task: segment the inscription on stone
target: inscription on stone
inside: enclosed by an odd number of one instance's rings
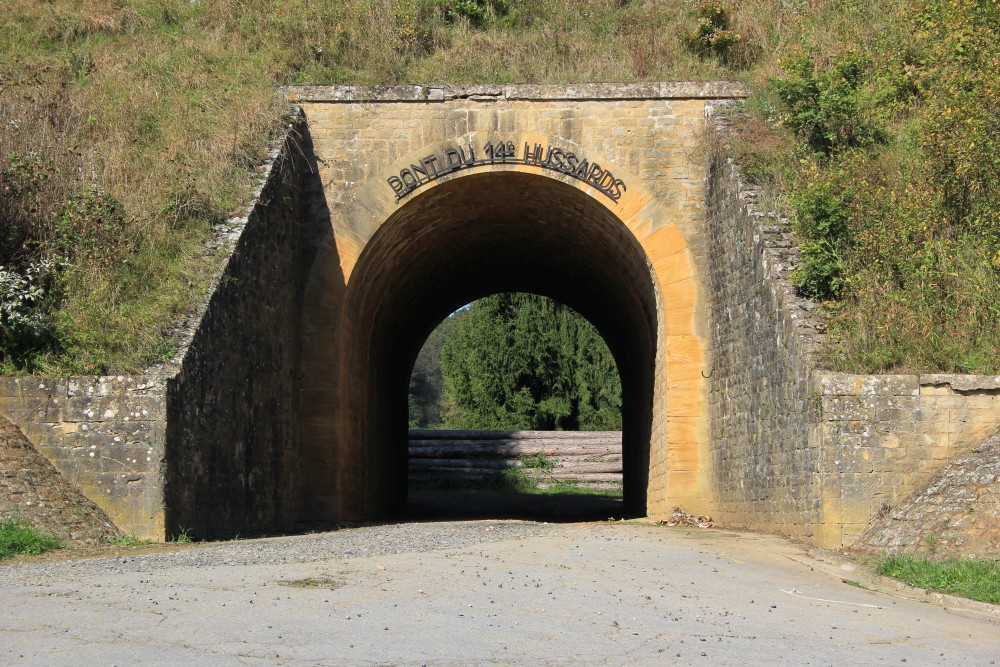
[[[512,141],[496,140],[485,143],[477,150],[473,143],[447,148],[440,154],[432,154],[421,158],[387,179],[388,184],[399,201],[429,182],[456,171],[486,164],[521,164],[537,166],[569,175],[592,186],[616,203],[627,189],[626,184],[612,172],[600,165],[556,146],[525,142],[521,150]]]

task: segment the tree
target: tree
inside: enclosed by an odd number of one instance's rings
[[[444,391],[444,422],[447,427],[473,429],[616,430],[621,428],[621,385],[613,357],[594,326],[568,307],[541,296],[521,293],[501,293],[473,302],[443,338],[440,352]]]
[[[465,311],[460,311],[442,321],[430,334],[419,352],[410,376],[409,393],[409,428],[441,428],[444,397],[444,381],[441,368],[441,351],[444,341],[454,330]]]

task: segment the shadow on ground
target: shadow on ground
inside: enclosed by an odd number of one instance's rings
[[[625,517],[622,497],[579,494],[530,494],[505,491],[435,490],[410,490],[409,494],[409,503],[404,519],[415,521],[473,520],[486,519],[514,519],[551,522],[555,523],[591,521],[603,521],[610,518],[619,519]]]

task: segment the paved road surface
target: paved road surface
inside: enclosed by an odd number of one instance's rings
[[[467,521],[374,526],[313,535],[201,545],[174,552],[58,563],[0,564],[0,665],[448,665],[988,665],[1000,663],[1000,625],[987,615],[953,611],[852,586],[823,570],[797,546],[776,538],[717,530],[685,530],[630,523],[548,524],[513,521]]]

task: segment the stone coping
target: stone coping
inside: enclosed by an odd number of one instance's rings
[[[835,395],[918,395],[923,387],[947,387],[958,393],[988,392],[989,393],[1000,392],[1000,375],[964,374],[857,374],[820,370],[816,370],[817,388],[821,393]]]
[[[549,84],[466,84],[369,86],[347,85],[303,85],[285,86],[280,89],[290,102],[350,102],[443,102],[452,100],[497,101],[603,101],[653,99],[739,99],[747,97],[747,87],[734,81],[666,82]]]

